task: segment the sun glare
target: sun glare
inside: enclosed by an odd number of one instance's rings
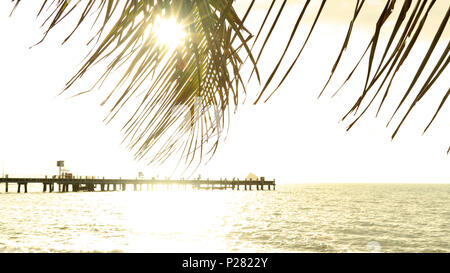
[[[182,24],[177,23],[176,19],[172,17],[168,18],[164,18],[158,17],[155,22],[154,26],[151,30],[156,37],[159,43],[170,48],[175,48],[181,44],[184,40],[186,36],[186,33],[183,28]]]

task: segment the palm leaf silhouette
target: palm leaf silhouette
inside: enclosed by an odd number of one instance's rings
[[[76,24],[63,42],[67,41],[89,17],[94,16],[96,31],[89,41],[93,49],[79,71],[68,81],[65,90],[70,88],[99,62],[109,64],[92,88],[101,86],[115,70],[123,69],[121,78],[103,103],[116,98],[105,121],[112,121],[138,92],[145,94],[123,127],[130,149],[136,149],[136,159],[142,159],[152,150],[151,162],[162,162],[175,153],[180,153],[190,165],[195,160],[201,161],[205,155],[213,155],[218,147],[222,132],[229,122],[228,114],[232,106],[237,107],[241,93],[246,93],[246,81],[242,77],[242,68],[245,63],[251,66],[250,80],[256,78],[262,85],[255,102],[266,101],[276,92],[289,76],[308,42],[322,13],[330,1],[322,0],[318,9],[312,8],[309,0],[304,2],[282,53],[267,79],[263,81],[258,69],[258,63],[279,22],[279,18],[285,13],[287,0],[272,0],[255,38],[246,28],[245,21],[254,8],[255,0],[251,1],[242,19],[235,11],[232,0],[159,0],[155,1],[137,0],[126,1],[104,0],[83,0],[77,1],[61,0],[43,1],[37,16],[43,17],[45,29],[43,40],[55,26],[63,23],[78,10],[82,11]],[[336,93],[352,78],[356,69],[365,69],[366,79],[360,95],[343,119],[347,119],[352,113],[356,116],[347,129],[353,127],[373,104],[377,95],[382,95],[377,112],[389,97],[389,92],[398,72],[410,55],[436,1],[388,0],[379,15],[370,41],[365,50]],[[429,91],[438,78],[442,76],[449,62],[449,43],[436,64],[430,62],[431,55],[436,53],[436,45],[444,39],[442,35],[448,24],[450,7],[446,8],[428,50],[391,118],[388,124],[403,106],[422,75],[427,79],[392,134],[394,138],[411,111]],[[173,17],[182,24],[188,35],[183,44],[172,50],[157,43],[157,38],[151,33],[146,37],[148,30],[162,14]],[[346,35],[327,80],[318,96],[326,91],[338,68],[352,39],[352,34],[366,5],[366,0],[356,0]],[[286,71],[280,72],[287,51],[291,49],[294,36],[302,26],[304,16],[309,13],[315,18],[307,37]],[[446,92],[424,132],[429,128],[447,100],[450,91]],[[388,43],[383,47],[379,41],[382,30],[390,33]],[[269,88],[278,73],[282,77],[274,89]],[[434,67],[428,75],[424,75],[427,64]],[[255,44],[261,38],[263,45],[256,51]],[[361,60],[368,58],[367,67],[361,67]],[[374,93],[369,92],[377,83],[381,84]],[[13,11],[21,1],[13,0]],[[269,17],[276,10],[275,19],[270,22]],[[389,29],[388,20],[394,20],[395,24]],[[396,7],[402,10],[392,18]],[[375,60],[377,53],[382,55],[380,62]],[[266,33],[262,32],[266,28],[270,30]],[[366,106],[359,110],[366,101]]]

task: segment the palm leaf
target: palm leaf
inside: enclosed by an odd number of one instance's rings
[[[46,29],[43,36],[43,41],[55,26],[63,23],[78,10],[82,10],[76,23],[62,43],[66,43],[91,16],[96,16],[92,26],[95,30],[88,43],[92,50],[79,70],[67,83],[63,92],[70,89],[99,63],[107,64],[103,73],[90,89],[79,91],[76,95],[85,93],[100,87],[107,81],[112,81],[112,73],[122,73],[120,78],[102,104],[112,103],[106,122],[111,122],[128,107],[134,109],[122,127],[130,149],[135,151],[136,159],[142,159],[150,153],[149,162],[162,162],[176,153],[184,158],[186,163],[201,162],[206,154],[213,155],[217,149],[224,129],[228,126],[230,106],[237,107],[241,93],[248,93],[241,73],[244,63],[251,66],[250,82],[254,74],[259,83],[262,79],[257,65],[266,52],[266,46],[271,39],[280,18],[286,11],[287,0],[280,0],[281,5],[273,21],[269,23],[269,17],[278,1],[272,0],[254,38],[248,30],[245,23],[254,8],[255,0],[251,1],[242,18],[235,12],[232,0],[169,0],[147,1],[83,0],[77,1],[61,0],[43,1],[37,15],[44,18],[43,25]],[[378,109],[378,113],[388,96],[391,85],[410,54],[436,1],[417,0],[411,12],[412,0],[404,0],[399,13],[392,19],[392,15],[398,1],[388,0],[380,14],[371,39],[363,53],[334,94],[341,90],[352,77],[364,58],[368,58],[364,88],[344,119],[352,113],[357,114],[362,104],[369,100],[365,107],[347,128],[351,128],[366,112],[387,84]],[[285,61],[285,56],[292,47],[293,38],[302,26],[302,19],[309,13],[313,13],[315,19],[303,44],[266,101],[279,89],[291,73],[315,29],[323,10],[327,8],[327,0],[322,0],[318,10],[307,9],[311,1],[307,0],[301,8],[284,49],[257,96],[256,103],[263,98]],[[154,28],[158,16],[172,16],[181,24],[188,35],[183,45],[173,50],[158,43],[157,38],[149,29]],[[411,93],[427,66],[438,42],[442,41],[442,33],[447,25],[450,9],[447,9],[428,50],[403,96],[392,117],[396,115]],[[365,6],[365,0],[357,0],[341,47],[330,74],[319,95],[323,94],[332,80],[352,39],[352,33]],[[447,67],[449,60],[448,45],[394,132],[394,137],[416,104],[422,99]],[[447,100],[449,94],[447,90],[425,131],[429,128]],[[390,32],[388,43],[383,47],[378,43],[382,31]],[[264,40],[258,51],[254,47],[259,39]],[[371,95],[371,88],[381,81],[379,88]],[[137,98],[141,101],[137,104],[129,106],[130,101]],[[396,20],[391,30],[386,23],[391,20]],[[13,12],[21,1],[13,0]],[[382,57],[377,64],[375,58],[379,53]],[[268,26],[269,32],[262,32]]]

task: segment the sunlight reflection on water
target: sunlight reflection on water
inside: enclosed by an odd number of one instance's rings
[[[277,191],[189,191],[177,190],[167,191],[71,193],[40,193],[38,187],[33,194],[0,193],[0,252],[145,252],[220,252],[229,251],[252,252],[276,252],[281,251],[310,252],[366,252],[371,250],[394,252],[420,252],[450,251],[449,221],[450,211],[448,204],[450,185],[293,185],[279,186]]]

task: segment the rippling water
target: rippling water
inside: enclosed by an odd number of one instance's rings
[[[0,198],[0,252],[229,252],[233,251],[248,252],[450,252],[450,185],[352,184],[280,185],[276,191],[167,191],[71,193],[40,193],[41,187],[32,188],[28,194],[6,193],[2,184]],[[10,192],[15,188],[10,184]]]

